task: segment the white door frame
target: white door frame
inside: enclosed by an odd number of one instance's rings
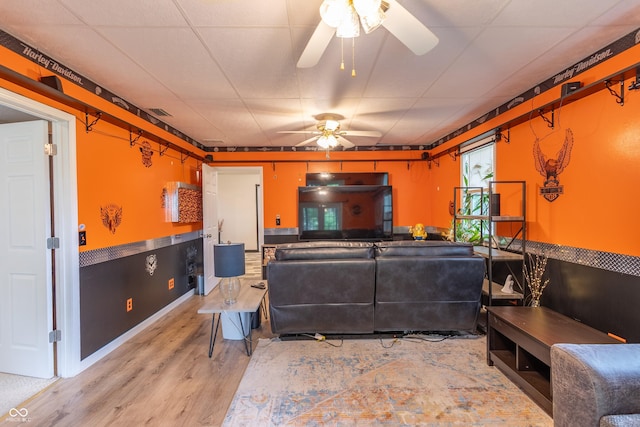
[[[263,167],[248,167],[214,167],[213,169],[218,172],[218,175],[225,174],[232,174],[255,175],[259,176],[259,188],[257,192],[257,211],[258,233],[258,252],[260,252],[262,247],[264,244],[264,198]],[[225,190],[220,187],[220,182],[218,179],[218,195]]]
[[[57,345],[57,375],[63,377],[71,377],[83,370],[80,358],[79,264],[77,180],[76,163],[76,117],[72,115],[4,89],[0,87],[0,104],[52,122],[52,142],[58,146],[58,154],[53,157],[54,169],[54,208],[56,236],[60,239],[60,247],[56,253],[56,318],[58,328],[62,333],[62,339]]]

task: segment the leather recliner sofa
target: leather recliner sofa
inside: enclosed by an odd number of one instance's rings
[[[484,259],[474,254],[471,244],[436,241],[393,241],[376,243],[336,241],[321,241],[277,245],[274,259],[267,265],[267,277],[269,285],[269,304],[272,332],[278,334],[362,334],[378,332],[437,331],[474,331],[478,318],[485,267]]]

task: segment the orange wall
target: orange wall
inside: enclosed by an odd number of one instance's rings
[[[618,105],[614,97],[605,89],[555,110],[555,126],[552,130],[535,112],[532,119],[509,130],[510,142],[501,141],[497,144],[496,159],[496,180],[525,180],[527,184],[527,214],[528,240],[636,256],[640,256],[640,229],[634,225],[640,207],[637,186],[640,179],[640,91],[627,91],[631,79],[625,83],[625,106]],[[543,154],[554,159],[564,140],[566,129],[572,129],[574,141],[570,162],[558,178],[565,192],[551,203],[538,194],[545,180],[534,167],[533,143],[538,137]],[[435,150],[434,154],[499,126],[507,120],[537,108],[559,97],[560,87],[553,89],[472,131]],[[584,86],[609,76],[637,63],[640,53],[640,44],[602,64],[573,78],[582,82]],[[458,161],[451,163],[449,155],[440,158],[440,166],[432,171],[432,188],[430,194],[438,198],[437,187],[450,186],[457,182],[460,166]],[[451,217],[432,211],[432,225],[445,227],[450,223]],[[518,209],[514,198],[502,196],[502,211]]]
[[[265,228],[277,228],[275,221],[276,215],[280,215],[281,222],[280,228],[294,228],[298,226],[297,215],[297,201],[298,187],[306,185],[306,173],[329,172],[387,172],[389,176],[389,184],[393,186],[393,210],[395,226],[408,226],[420,222],[427,223],[429,205],[428,192],[429,173],[426,161],[420,159],[421,152],[415,151],[405,152],[334,152],[330,153],[331,161],[325,161],[325,152],[283,153],[214,153],[213,167],[231,165],[237,166],[250,165],[242,160],[253,160],[257,157],[265,159],[265,163],[259,163],[263,168],[265,211]],[[237,160],[237,163],[225,164],[215,162]]]
[[[530,240],[640,256],[640,232],[633,222],[640,207],[635,186],[639,179],[640,91],[626,91],[625,105],[621,108],[607,91],[603,90],[559,109],[556,113],[556,128],[551,130],[537,117],[510,130],[510,143],[498,142],[496,176],[500,180],[525,180],[527,184],[527,213]],[[78,116],[77,140],[79,220],[87,228],[88,244],[83,250],[112,246],[201,229],[201,224],[179,225],[165,222],[161,202],[162,189],[166,182],[176,180],[195,183],[196,160],[188,159],[182,165],[179,153],[171,150],[162,158],[155,152],[151,169],[143,167],[138,147],[129,148],[129,131],[100,121],[93,132],[84,133],[84,113],[38,95],[7,81],[0,80],[0,86]],[[421,160],[419,151],[331,152],[331,162],[325,161],[325,153],[296,152],[264,153],[249,152],[215,153],[213,166],[258,164],[264,167],[265,227],[275,228],[275,215],[280,215],[282,228],[297,227],[297,187],[304,185],[306,172],[388,171],[394,191],[394,226],[408,226],[419,222],[447,229],[451,223],[448,206],[453,197],[453,187],[459,184],[460,162],[447,154],[432,163]],[[565,191],[555,202],[547,202],[537,193],[544,180],[534,168],[532,146],[538,136],[544,154],[555,156],[567,128],[572,128],[575,140],[570,163],[558,178]],[[181,140],[96,96],[63,80],[65,93],[120,118],[151,135],[190,149],[200,156],[205,154]],[[431,151],[432,156],[496,127],[560,96],[557,86]],[[640,44],[575,77],[586,85],[636,63],[640,55]],[[0,46],[2,64],[36,81],[44,70]],[[115,234],[111,234],[102,224],[99,214],[101,205],[115,203],[123,206],[123,223]],[[503,202],[505,209],[511,204],[506,196]]]
[[[159,157],[157,142],[150,142],[155,151],[152,157],[152,167],[143,166],[139,144],[145,141],[160,139],[191,150],[194,154],[202,157],[205,153],[182,140],[130,113],[115,106],[93,94],[62,79],[64,93],[95,108],[90,119],[95,119],[95,111],[102,111],[130,124],[135,133],[138,129],[143,130],[143,134],[134,147],[130,147],[130,131],[111,124],[104,120],[98,121],[90,132],[85,132],[85,112],[60,103],[33,92],[15,83],[0,78],[1,87],[76,116],[76,137],[79,227],[84,224],[87,235],[87,245],[80,247],[80,251],[102,248],[200,230],[203,223],[176,224],[165,221],[165,212],[162,206],[162,191],[167,182],[178,181],[197,184],[195,170],[201,165],[193,158],[187,158],[171,148]],[[42,74],[51,75],[48,71],[0,46],[2,65],[36,81]],[[114,235],[102,223],[101,208],[111,203],[123,207],[122,221]],[[183,163],[181,157],[186,158]]]
[[[170,149],[161,157],[156,150],[151,157],[151,167],[143,165],[140,144],[130,148],[128,132],[104,122],[96,125],[91,132],[77,132],[78,207],[79,224],[85,224],[87,235],[87,246],[80,248],[84,250],[120,245],[127,243],[184,233],[203,228],[201,223],[183,224],[167,222],[163,206],[163,190],[167,182],[178,181],[195,184],[197,163],[192,157],[181,163],[180,154]],[[112,203],[122,207],[122,222],[113,235],[102,223],[100,208]],[[139,143],[146,140],[140,137]]]

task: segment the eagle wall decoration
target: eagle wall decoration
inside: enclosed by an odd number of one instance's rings
[[[104,207],[100,206],[100,213],[103,225],[108,228],[111,233],[115,234],[117,227],[121,224],[123,208],[112,203]]]
[[[537,137],[533,146],[534,162],[536,169],[545,179],[543,187],[540,189],[540,193],[544,198],[550,202],[556,200],[563,191],[563,187],[559,183],[558,176],[569,164],[571,152],[573,145],[573,134],[570,128],[566,130],[564,143],[554,158],[547,158],[542,151]]]

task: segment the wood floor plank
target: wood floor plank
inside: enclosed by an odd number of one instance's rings
[[[247,355],[242,341],[224,340],[219,332],[212,358],[207,357],[212,316],[196,313],[207,297],[194,295],[163,318],[150,326],[91,367],[73,378],[62,379],[24,405],[29,410],[30,426],[118,426],[123,425],[172,426],[220,426],[250,359]],[[260,328],[253,330],[253,340],[273,337],[269,323],[263,319]],[[8,420],[0,420],[0,425],[15,425]]]

